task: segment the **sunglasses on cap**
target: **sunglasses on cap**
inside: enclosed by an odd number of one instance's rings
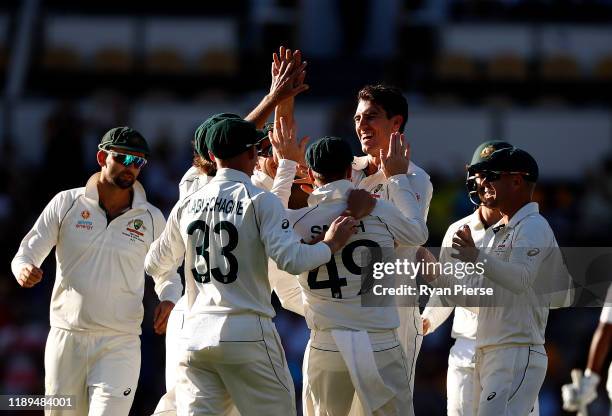
[[[140,169],[147,163],[146,159],[142,157],[110,150],[106,150],[104,151],[111,155],[116,162],[120,163],[125,166],[128,167],[133,164],[136,168]]]

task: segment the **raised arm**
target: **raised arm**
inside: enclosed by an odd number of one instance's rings
[[[297,54],[300,61],[296,62],[293,52],[281,46],[280,51],[283,60],[274,52],[271,68],[271,82],[270,91],[261,101],[244,119],[253,122],[260,130],[276,107],[286,100],[292,99],[298,94],[308,89],[308,85],[304,83],[306,62],[301,62],[301,54]]]

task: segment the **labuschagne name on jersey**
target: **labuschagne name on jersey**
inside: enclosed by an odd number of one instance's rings
[[[311,239],[313,239],[320,235],[320,234],[325,233],[329,228],[329,224],[324,224],[326,225],[315,225],[311,226],[310,233],[311,231]],[[361,220],[358,225],[354,226],[359,229],[358,230],[358,234],[360,232],[366,232],[365,225]]]
[[[83,210],[80,215],[82,219],[77,221],[76,226],[75,224],[76,229],[84,230],[88,230],[88,231],[93,229],[93,222],[89,220],[90,215],[91,215],[89,211],[87,210]]]
[[[222,212],[226,214],[230,214],[234,212],[238,215],[243,215],[244,206],[242,201],[235,201],[231,199],[222,198],[215,196],[214,197],[193,199],[189,203],[189,204],[186,212],[195,214],[197,213],[211,211]]]
[[[139,241],[144,243],[143,237],[148,228],[144,224],[142,219],[137,218],[129,221],[126,228],[122,233],[125,236],[129,237],[131,241]]]

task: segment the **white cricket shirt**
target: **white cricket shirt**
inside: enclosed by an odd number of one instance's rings
[[[470,340],[476,340],[477,320],[477,315],[473,312],[463,307],[443,306],[438,296],[432,296],[429,301],[427,306],[423,313],[423,317],[429,319],[431,325],[430,332],[434,331],[449,317],[454,308],[454,317],[451,335],[454,339],[463,338]],[[441,249],[439,261],[441,263],[459,261],[450,257],[453,237],[458,230],[466,224],[470,227],[472,237],[476,247],[481,248],[486,229],[481,219],[478,209],[471,214],[457,221],[450,225],[446,232],[442,242],[441,247],[449,249]]]
[[[380,199],[371,214],[361,219],[355,235],[351,237],[345,247],[334,255],[329,262],[315,269],[300,274],[299,282],[304,292],[305,316],[309,328],[317,330],[346,329],[372,331],[379,331],[397,328],[399,324],[397,307],[362,307],[360,294],[361,286],[361,252],[367,247],[384,247],[392,251],[395,244],[419,246],[427,239],[427,228],[420,214],[417,201],[413,198],[406,216],[390,203]],[[349,180],[339,180],[315,189],[308,199],[308,207],[289,212],[294,229],[305,241],[309,241],[326,230],[331,222],[346,209],[348,192],[355,187]]]
[[[140,334],[143,315],[144,273],[144,259],[151,243],[163,232],[165,221],[162,213],[147,201],[144,190],[139,182],[135,182],[132,208],[108,223],[106,214],[100,206],[97,185],[100,172],[90,178],[85,187],[68,190],[58,193],[45,208],[32,228],[24,238],[10,266],[16,278],[24,265],[29,263],[39,267],[52,248],[56,246],[56,275],[50,305],[50,323],[52,327],[77,331],[107,331],[136,334]],[[168,300],[176,303],[181,296],[182,288],[181,279],[174,268],[159,274],[154,274],[155,290],[161,301]]]
[[[286,216],[286,211],[277,197],[254,186],[248,176],[242,172],[231,169],[220,169],[209,183],[177,203],[171,213],[166,227],[159,240],[148,253],[145,263],[147,272],[160,273],[171,268],[185,256],[185,279],[194,279],[198,294],[195,300],[191,299],[189,314],[206,313],[234,314],[239,313],[253,313],[272,318],[274,313],[270,298],[270,286],[267,275],[267,257],[272,258],[280,268],[294,274],[314,268],[329,261],[332,253],[324,242],[313,245],[300,244],[298,236],[294,233]]]
[[[558,278],[567,271],[559,253],[558,245],[553,232],[545,218],[540,215],[537,203],[532,202],[525,205],[513,215],[508,224],[504,226],[502,221],[487,230],[483,242],[484,249],[480,253],[477,262],[484,262],[484,281],[490,281],[495,291],[493,296],[481,296],[478,316],[477,347],[483,347],[515,343],[538,345],[543,345],[545,341],[545,329],[550,308],[543,305],[542,298],[534,289],[535,280],[548,281]]]

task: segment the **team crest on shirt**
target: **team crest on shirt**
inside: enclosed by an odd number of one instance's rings
[[[84,230],[88,230],[88,231],[93,229],[93,222],[88,220],[91,214],[88,210],[83,210],[81,213],[82,220],[78,220],[75,226],[77,228],[75,229]]]
[[[147,228],[144,224],[143,220],[138,218],[129,221],[125,230],[122,234],[130,238],[131,241],[136,241],[145,242],[142,238],[147,230]]]

